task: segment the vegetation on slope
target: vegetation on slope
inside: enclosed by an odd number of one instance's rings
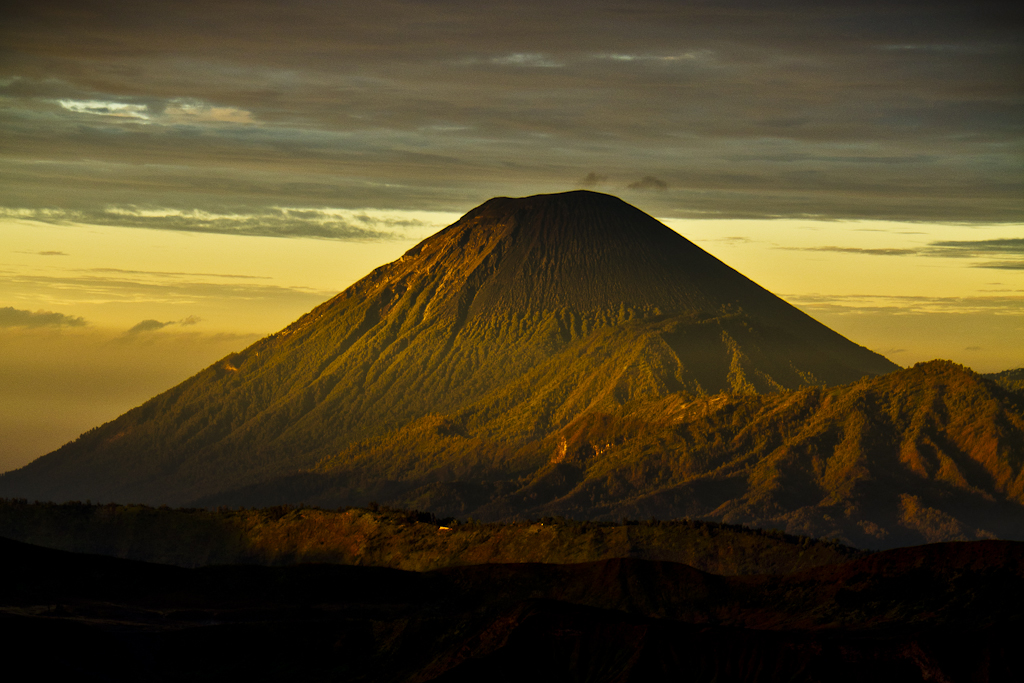
[[[1019,368],[983,375],[987,378],[993,381],[1004,389],[1019,395],[1024,399],[1024,368]]]
[[[811,389],[753,397],[721,396],[697,401],[665,400],[636,410],[625,420],[590,418],[563,432],[560,461],[580,469],[580,483],[556,499],[529,510],[557,514],[653,516],[686,515],[729,522],[781,528],[791,533],[840,538],[860,547],[893,547],[915,543],[982,538],[1024,538],[1024,411],[1021,404],[971,371],[947,362],[932,362],[844,387]]]
[[[316,471],[260,488],[238,490],[232,504],[253,504],[281,494],[325,506],[361,497],[438,512],[493,520],[558,515],[580,519],[663,518],[687,517],[782,529],[789,533],[836,538],[860,547],[881,548],[940,541],[999,537],[1024,540],[1024,402],[962,366],[938,361],[841,387],[814,387],[770,394],[723,394],[695,398],[680,391],[660,399],[632,401],[614,409],[586,411],[552,434],[514,449],[488,439],[487,426],[475,427],[472,412],[425,418],[400,431],[355,445],[322,462]]]

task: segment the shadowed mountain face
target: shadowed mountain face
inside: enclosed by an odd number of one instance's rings
[[[158,397],[0,480],[0,495],[56,500],[87,499],[180,504],[234,499],[246,487],[263,487],[277,499],[311,495],[306,482],[292,491],[293,478],[318,467],[345,473],[345,481],[315,484],[349,492],[334,497],[361,504],[366,493],[394,481],[398,489],[454,480],[511,482],[534,473],[549,460],[539,444],[586,413],[613,413],[627,406],[671,395],[694,399],[724,391],[749,395],[813,385],[834,385],[897,369],[891,362],[841,337],[740,275],[649,216],[615,198],[589,192],[491,200],[281,331],[218,363]],[[361,445],[386,442],[390,435],[413,442],[414,467],[387,455],[365,467],[358,464]],[[474,449],[434,443],[445,436],[475,443]],[[338,470],[337,457],[344,452],[352,462]]]

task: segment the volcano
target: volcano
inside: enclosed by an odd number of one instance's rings
[[[645,213],[612,196],[580,191],[561,194],[492,199],[280,331],[220,361],[168,391],[0,480],[0,495],[52,500],[83,499],[177,505],[316,501],[360,505],[372,498],[426,500],[439,489],[486,501],[524,487],[565,448],[557,434],[587,415],[612,414],[667,396],[683,402],[723,394],[751,396],[805,387],[842,384],[897,370],[895,364],[837,334],[727,266]]]

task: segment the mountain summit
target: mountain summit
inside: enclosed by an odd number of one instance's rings
[[[581,192],[490,200],[282,330],[217,363],[174,388],[0,480],[0,495],[56,500],[85,499],[178,504],[322,499],[340,503],[365,503],[369,495],[394,495],[448,482],[518,480],[548,461],[547,440],[581,416],[671,395],[694,398],[725,392],[750,395],[810,385],[835,385],[898,369],[890,361],[853,343],[779,299],[638,209],[608,195]]]
[[[438,288],[430,293],[439,300],[457,300],[466,319],[565,311],[585,316],[633,311],[630,317],[680,314],[717,316],[728,310],[744,309],[781,327],[794,328],[837,343],[841,349],[859,357],[845,361],[869,373],[890,372],[894,366],[876,354],[855,347],[757,285],[645,213],[615,197],[588,191],[576,191],[559,194],[488,200],[455,223],[410,250],[398,261],[377,271],[388,281],[401,281],[405,287],[444,272]]]
[[[412,249],[400,263],[410,261],[414,269],[439,266],[451,272],[445,283],[458,283],[458,293],[471,303],[469,317],[569,310],[585,314],[626,308],[647,314],[719,314],[724,305],[750,304],[775,315],[788,306],[778,306],[781,302],[659,222],[615,197],[586,191],[514,199],[494,198],[467,214],[463,219]],[[407,273],[399,266],[400,277]]]

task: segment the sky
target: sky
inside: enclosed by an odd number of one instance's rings
[[[659,219],[726,263],[853,340],[903,365],[944,357],[988,373],[1024,365],[1024,14],[999,2],[595,2],[329,1],[162,2],[6,1],[0,23],[0,471],[18,467],[181,381],[223,356],[273,332],[489,198],[588,188],[614,194]]]

